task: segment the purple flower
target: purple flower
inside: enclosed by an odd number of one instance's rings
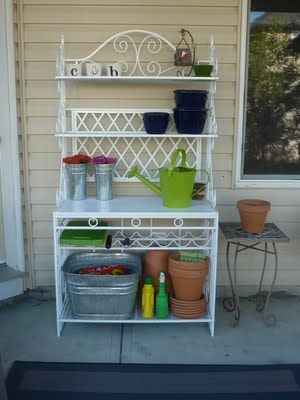
[[[99,164],[116,164],[117,160],[116,158],[112,157],[107,157],[103,155],[99,155],[101,156],[96,156],[92,158],[92,162],[94,165]]]

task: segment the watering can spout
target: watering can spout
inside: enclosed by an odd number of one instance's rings
[[[147,186],[158,195],[161,196],[161,191],[160,187],[149,180],[142,175],[138,172],[138,168],[137,166],[133,166],[129,172],[128,174],[128,178],[135,177],[137,178]]]

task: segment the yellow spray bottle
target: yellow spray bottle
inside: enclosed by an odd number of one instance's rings
[[[154,290],[153,281],[152,277],[146,277],[144,280],[144,284],[142,290],[142,316],[145,318],[153,318],[154,314]]]

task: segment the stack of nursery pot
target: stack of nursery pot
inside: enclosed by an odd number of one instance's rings
[[[237,201],[237,207],[239,211],[241,222],[242,228],[244,232],[257,234],[262,232],[264,229],[264,225],[268,212],[270,211],[271,205],[268,201],[255,199],[245,199]]]
[[[91,160],[89,156],[82,154],[78,154],[63,158],[63,162],[65,163],[65,167],[67,172],[67,198],[75,201],[84,200],[86,197],[86,183],[87,169],[87,165]]]
[[[207,257],[201,262],[188,262],[180,261],[180,254],[176,253],[169,256],[169,265],[168,269],[171,277],[175,295],[175,298],[179,300],[192,301],[199,300],[201,299],[203,287],[205,282],[208,271],[209,258]]]

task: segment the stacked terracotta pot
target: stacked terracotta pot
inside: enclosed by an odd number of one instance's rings
[[[172,284],[171,279],[168,272],[168,259],[171,253],[166,250],[149,250],[145,252],[143,259],[143,281],[147,277],[152,277],[155,290],[156,292],[159,284],[159,277],[161,272],[165,273],[166,283],[166,289],[168,293],[172,294],[173,292]]]
[[[209,258],[207,256],[203,262],[184,262],[180,260],[180,254],[173,254],[169,256],[169,261],[168,270],[173,284],[174,296],[170,296],[171,313],[180,318],[189,319],[194,319],[202,316],[205,314],[207,303],[205,296],[203,294],[203,288],[208,271]]]

